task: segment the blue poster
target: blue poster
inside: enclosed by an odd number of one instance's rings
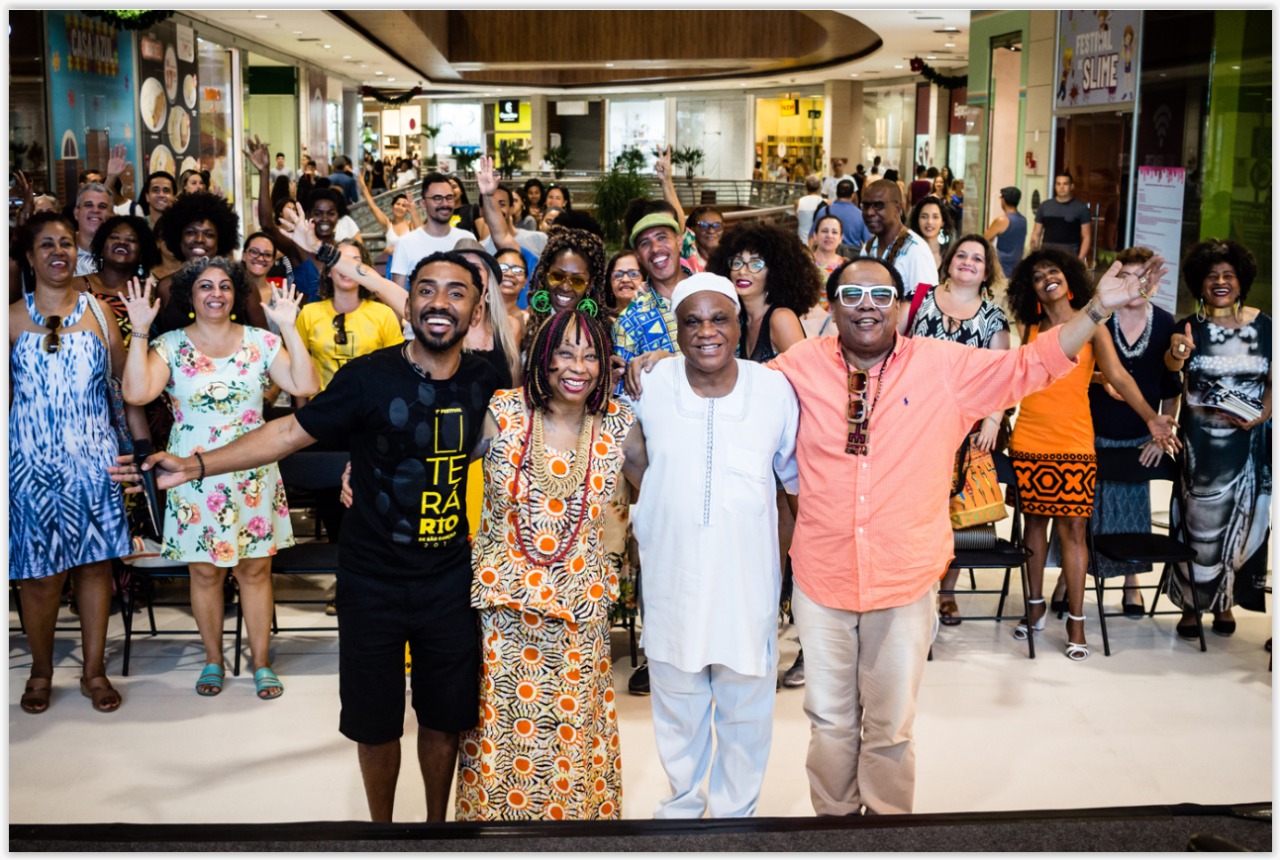
[[[51,131],[51,186],[62,194],[77,187],[79,174],[87,168],[106,170],[111,147],[122,144],[126,147],[126,157],[138,170],[133,35],[104,22],[70,11],[46,12],[47,52]]]

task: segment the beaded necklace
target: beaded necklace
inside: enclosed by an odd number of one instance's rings
[[[1128,345],[1122,333],[1118,314],[1113,314],[1109,321],[1115,344],[1122,357],[1132,360],[1140,357],[1147,350],[1153,326],[1153,313],[1152,306],[1148,303],[1146,307],[1146,318],[1144,330],[1141,335],[1132,347]]]
[[[520,475],[529,461],[530,448],[536,448],[536,456],[530,467],[531,483],[527,496],[528,519],[532,520],[533,492],[534,486],[548,496],[568,501],[580,483],[582,488],[579,503],[579,513],[572,531],[556,556],[545,556],[526,545],[523,533],[524,518],[518,506],[515,527],[517,544],[526,557],[538,564],[549,566],[561,562],[575,544],[585,519],[592,456],[595,416],[586,416],[580,433],[573,471],[565,478],[556,478],[547,473],[542,413],[535,409],[526,431],[519,462],[514,479],[513,496],[518,500]]]

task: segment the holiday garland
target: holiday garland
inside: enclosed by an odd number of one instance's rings
[[[120,10],[88,10],[81,13],[87,16],[104,21],[120,28],[132,31],[144,30],[173,16],[174,11]]]
[[[361,86],[361,94],[366,97],[372,98],[382,104],[395,105],[402,105],[424,92],[422,88],[418,86],[394,96],[389,95],[376,88],[369,86]]]
[[[920,74],[929,82],[940,87],[952,90],[959,88],[967,87],[967,75],[960,75],[956,76],[942,74],[926,63],[920,57],[916,57],[911,60],[911,67],[912,71]]]

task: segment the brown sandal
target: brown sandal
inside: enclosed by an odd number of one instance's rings
[[[41,678],[31,677],[26,683],[23,695],[20,700],[20,706],[24,712],[34,714],[41,714],[49,709],[52,684],[51,678]]]
[[[92,679],[80,678],[80,688],[83,696],[91,698],[93,708],[100,712],[108,713],[116,711],[122,702],[121,696],[111,685],[108,679],[104,675]],[[101,682],[96,684],[90,682]]]
[[[941,602],[938,608],[939,619],[941,624],[947,626],[956,626],[960,624],[959,611],[957,603],[953,600],[948,599]]]

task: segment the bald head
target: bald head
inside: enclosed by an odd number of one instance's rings
[[[872,182],[867,185],[865,191],[870,192],[882,190],[884,196],[879,199],[895,202],[901,207],[903,203],[901,191],[897,183],[887,179],[880,179]]]

